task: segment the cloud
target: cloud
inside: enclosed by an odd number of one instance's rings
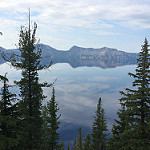
[[[106,82],[107,80],[107,82],[115,80],[117,80],[117,78],[116,77],[112,77],[100,76],[95,76],[90,78],[89,77],[88,81],[97,82]]]
[[[104,38],[109,36],[113,36],[118,37],[123,34],[124,29],[128,29],[140,31],[140,29],[150,29],[150,2],[147,0],[104,0],[66,0],[68,1],[60,0],[25,0],[0,0],[0,30],[7,36],[6,41],[3,41],[4,45],[8,46],[11,48],[9,40],[13,44],[17,43],[13,41],[17,40],[8,34],[13,34],[13,36],[16,36],[16,30],[22,25],[27,25],[28,17],[28,12],[29,6],[31,9],[31,14],[32,22],[36,22],[38,25],[38,31],[43,43],[49,44],[50,40],[56,48],[60,48],[65,45],[65,49],[75,43],[79,45],[87,45],[88,41],[93,41],[93,43],[98,45],[100,41],[95,38],[102,36],[105,36],[102,40],[104,44]],[[115,41],[110,45],[115,45]],[[125,48],[127,44],[121,47]],[[61,41],[62,38],[65,41]],[[86,40],[83,42],[84,38]]]
[[[100,35],[120,35],[120,33],[109,31],[97,30],[99,31],[95,30],[92,30],[91,33],[94,33]]]
[[[29,0],[25,1],[21,0],[20,1],[14,0],[3,0],[0,2],[0,6],[1,12],[6,11],[9,13],[12,13],[19,17],[19,15],[23,15],[21,13],[27,12],[29,6],[30,8],[31,6],[31,10],[33,13],[35,18],[36,18],[42,23],[49,23],[57,25],[62,25],[80,27],[95,28],[101,28],[101,26],[108,28],[109,26],[113,26],[108,23],[107,24],[107,20],[111,20],[114,21],[118,20],[129,23],[129,25],[138,26],[146,28],[150,28],[149,23],[150,25],[150,21],[149,17],[150,16],[145,14],[150,14],[150,8],[149,10],[150,3],[148,3],[148,1],[136,1],[131,1],[115,0],[116,1],[107,0],[106,1],[98,0],[100,1],[94,0],[92,2],[89,0],[84,1],[78,0],[71,0],[67,1],[57,0],[35,0],[31,1]],[[105,22],[103,23],[100,22]]]

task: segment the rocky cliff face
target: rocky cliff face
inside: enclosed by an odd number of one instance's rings
[[[118,50],[105,47],[99,49],[87,48],[83,48],[75,46],[68,51],[70,60],[70,64],[75,67],[74,64],[76,64],[76,68],[78,66],[97,66],[103,68],[110,68],[119,66],[132,64],[136,64],[137,61],[136,60],[138,56],[138,54],[134,53],[127,53],[122,51],[118,51]],[[71,59],[75,61],[72,61],[77,63],[72,63]]]
[[[42,51],[42,61],[41,59],[42,64],[48,65],[51,60],[54,63],[52,64],[59,63],[69,63],[72,67],[89,66],[95,66],[103,68],[110,68],[119,66],[126,65],[136,64],[137,62],[138,54],[136,53],[128,53],[114,49],[109,48],[105,47],[98,49],[88,48],[84,48],[76,46],[74,46],[67,51],[58,50],[51,47],[47,45],[42,44],[36,45],[36,47],[41,49]],[[3,51],[8,55],[10,55],[10,53],[17,53],[18,56],[20,54],[18,50],[6,50],[2,48],[0,48],[2,52]],[[0,56],[0,63],[4,63],[3,59]]]

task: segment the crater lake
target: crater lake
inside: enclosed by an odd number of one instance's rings
[[[61,114],[59,121],[61,122],[60,127],[58,132],[62,135],[59,136],[64,139],[65,146],[72,145],[78,134],[78,129],[81,128],[82,130],[82,138],[86,138],[85,137],[87,133],[91,133],[92,129],[92,124],[94,120],[94,117],[99,97],[103,98],[102,99],[102,106],[105,112],[105,116],[107,119],[108,133],[110,133],[114,121],[117,117],[116,113],[120,107],[119,100],[121,97],[119,91],[121,91],[128,87],[128,88],[132,86],[133,79],[127,74],[130,72],[134,73],[135,71],[136,65],[129,65],[112,68],[103,69],[99,67],[82,67],[72,68],[69,64],[65,63],[58,63],[53,65],[47,70],[39,71],[40,82],[46,81],[49,83],[54,83],[56,97],[56,101],[60,109],[58,112],[58,115]],[[9,63],[5,63],[0,65],[0,74],[3,75],[7,72],[7,76],[9,80],[9,84],[14,85],[13,80],[20,80],[21,76],[21,70],[16,70],[12,67],[11,67]],[[50,99],[52,94],[52,88],[43,88],[44,95],[48,97],[43,101],[43,105],[47,103]],[[15,86],[10,89],[13,93],[19,94],[19,88]],[[0,89],[2,86],[1,82]]]

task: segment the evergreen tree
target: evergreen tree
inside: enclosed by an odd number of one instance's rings
[[[58,145],[59,149],[60,150],[64,150],[65,149],[64,146],[64,138],[63,138],[61,143]]]
[[[150,85],[149,87],[150,81],[150,68],[149,70],[150,62],[150,56],[148,48],[148,43],[147,39],[145,39],[144,44],[140,53],[139,52],[138,65],[135,74],[131,73],[128,74],[136,79],[132,82],[133,89],[126,88],[126,93],[122,91],[120,93],[124,96],[120,99],[121,104],[124,105],[124,109],[119,114],[120,122],[116,121],[117,125],[113,128],[113,135],[110,141],[111,141],[111,145],[112,147],[112,143],[117,145],[117,149],[122,150],[126,150],[130,149],[131,150],[135,150],[140,149],[138,150],[150,149],[150,143],[149,145],[150,139]],[[121,127],[123,128],[121,131]],[[110,146],[109,143],[108,146]]]
[[[130,147],[131,150],[139,149],[141,150],[146,149],[150,149],[150,143],[149,145],[150,139],[150,125],[149,127],[150,119],[150,56],[148,46],[148,42],[146,38],[145,39],[144,44],[137,60],[138,61],[138,65],[136,69],[136,73],[135,74],[131,73],[128,74],[133,77],[134,77],[134,81],[132,85],[134,88],[132,89],[126,88],[126,93],[122,91],[121,90],[121,94],[124,96],[119,100],[123,103],[124,103],[127,109],[125,112],[126,116],[127,114],[126,120],[128,123],[128,125],[122,136],[128,140],[128,144],[125,145],[129,147]]]
[[[47,150],[49,149],[49,145],[48,140],[49,136],[48,127],[48,112],[47,107],[45,104],[42,109],[42,116],[43,120],[42,131],[42,147],[41,145],[42,149]]]
[[[59,128],[59,124],[61,123],[57,120],[61,117],[59,116],[61,115],[57,116],[58,109],[59,111],[58,105],[55,100],[55,90],[53,87],[52,96],[50,100],[47,104],[47,108],[45,105],[43,113],[44,123],[44,133],[45,135],[44,136],[45,140],[46,144],[45,142],[46,147],[44,147],[45,150],[47,149],[49,150],[60,149],[61,146],[61,149],[63,145],[58,144],[59,136],[61,134],[57,133],[57,131]]]
[[[125,146],[127,141],[121,138],[121,134],[124,132],[125,128],[128,124],[126,121],[125,108],[125,107],[122,103],[122,108],[117,112],[119,120],[114,119],[116,120],[114,121],[117,122],[113,125],[112,130],[112,137],[108,140],[107,147],[108,150],[117,149],[121,148],[119,147],[124,147],[124,144]]]
[[[0,81],[5,81],[3,80],[7,81],[9,80],[5,77],[1,75],[0,76]]]
[[[87,134],[87,135],[84,141],[83,146],[83,150],[92,150],[91,143],[91,139],[90,134]]]
[[[2,150],[15,149],[15,148],[19,141],[17,130],[18,115],[17,112],[17,103],[15,103],[16,97],[16,95],[11,93],[9,90],[9,86],[6,80],[4,80],[3,83],[4,83],[2,89],[0,105],[0,149]],[[6,79],[6,74],[5,77]]]
[[[82,137],[82,133],[81,128],[79,128],[78,133],[78,135],[77,140],[74,141],[73,146],[73,150],[82,150],[83,148]]]
[[[77,142],[77,148],[78,150],[82,150],[82,133],[81,128],[79,128]]]
[[[42,90],[42,86],[47,84],[41,84],[39,83],[39,79],[38,70],[44,69],[46,67],[40,65],[41,51],[40,49],[35,48],[36,39],[35,37],[37,26],[35,22],[34,25],[33,29],[31,29],[30,16],[30,11],[29,13],[29,26],[27,27],[22,26],[21,29],[19,37],[19,49],[21,53],[21,62],[17,62],[14,58],[11,62],[12,65],[18,69],[22,69],[22,77],[20,81],[16,82],[16,83],[20,88],[20,95],[21,99],[19,105],[19,113],[21,121],[20,122],[20,135],[21,143],[19,147],[18,148],[19,150],[23,149],[28,150],[39,149],[40,145],[41,145],[42,129],[42,122],[41,111],[42,101],[44,98],[43,92]]]
[[[73,150],[77,150],[77,141],[75,140],[73,144]]]
[[[106,144],[106,138],[107,134],[105,133],[107,130],[107,125],[106,120],[104,116],[104,109],[102,108],[101,99],[100,97],[97,105],[97,109],[95,115],[95,121],[93,123],[93,127],[92,140],[93,144],[92,148],[95,150],[105,150]]]

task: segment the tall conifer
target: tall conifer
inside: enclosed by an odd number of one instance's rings
[[[121,94],[124,96],[120,99],[121,103],[124,103],[127,109],[125,112],[127,116],[126,118],[128,123],[129,124],[124,132],[124,136],[122,137],[127,137],[130,148],[132,150],[139,148],[140,149],[149,149],[150,147],[150,143],[149,145],[150,139],[150,125],[149,127],[150,119],[150,56],[148,47],[149,47],[147,39],[145,38],[144,44],[137,60],[138,61],[138,65],[136,69],[136,73],[135,74],[131,73],[128,74],[133,77],[135,79],[132,85],[135,88],[131,89],[127,88],[126,90],[127,92],[126,93],[122,91]]]
[[[73,144],[73,146],[72,150],[77,150],[77,141],[75,140]]]
[[[58,144],[59,140],[59,136],[60,134],[58,132],[60,121],[59,122],[60,115],[57,116],[58,109],[59,111],[58,105],[55,100],[55,90],[53,87],[52,96],[50,100],[47,104],[47,106],[44,106],[43,113],[43,117],[44,121],[43,128],[44,135],[43,136],[45,142],[44,145],[45,145],[44,149],[46,150],[50,150],[59,149],[63,147],[63,145],[62,144]]]
[[[82,150],[83,149],[83,145],[82,132],[81,128],[79,128],[78,133],[77,139],[74,141],[73,146],[73,150]]]
[[[122,103],[121,109],[117,112],[118,118],[119,119],[115,119],[115,122],[112,128],[112,135],[110,139],[108,140],[107,145],[107,149],[110,150],[115,149],[119,149],[120,147],[124,147],[126,145],[127,141],[121,137],[121,135],[124,131],[126,127],[128,124],[126,118],[125,111],[125,107]]]
[[[83,150],[92,150],[91,143],[91,139],[90,134],[87,134],[85,139],[84,140],[83,146]]]
[[[15,149],[16,145],[18,145],[19,141],[19,136],[17,131],[18,115],[17,110],[16,95],[11,93],[9,90],[9,88],[8,81],[4,80],[3,83],[2,91],[1,95],[0,106],[0,149],[2,150]],[[5,77],[6,79],[6,74]]]
[[[150,149],[150,97],[150,56],[148,47],[149,47],[147,39],[145,38],[144,44],[140,53],[139,54],[139,58],[137,59],[138,63],[135,74],[131,73],[128,74],[133,77],[135,79],[132,84],[133,88],[133,89],[126,88],[126,92],[120,91],[123,96],[120,100],[121,104],[125,106],[125,107],[124,111],[120,112],[120,114],[119,118],[121,118],[121,116],[124,116],[126,124],[123,127],[123,131],[120,130],[117,135],[120,140],[115,140],[115,141],[117,145],[117,149],[125,149],[135,150],[140,149],[138,150]],[[117,132],[119,129],[121,124],[123,124],[123,120],[119,120],[121,121],[116,121],[117,124],[113,130],[113,134]],[[113,136],[111,140],[114,140]]]
[[[30,16],[30,11],[29,13],[29,26],[27,27],[22,26],[20,31],[19,40],[19,49],[21,53],[21,62],[17,62],[14,58],[12,62],[11,60],[12,65],[18,69],[22,69],[22,77],[20,81],[16,82],[16,83],[20,88],[20,95],[21,99],[19,105],[19,112],[21,121],[20,122],[20,136],[22,143],[21,141],[20,147],[18,147],[19,150],[23,149],[28,150],[39,149],[41,143],[42,131],[42,122],[41,111],[42,101],[44,97],[43,93],[42,88],[43,85],[39,83],[39,78],[38,71],[46,67],[40,65],[41,51],[40,49],[35,48],[36,39],[35,36],[37,28],[37,24],[35,22],[33,28],[34,29],[31,29]]]
[[[106,146],[106,138],[107,134],[106,133],[107,129],[107,125],[106,120],[104,114],[104,109],[102,108],[101,99],[102,98],[99,98],[97,106],[97,109],[95,115],[95,119],[93,123],[93,129],[92,138],[93,146],[92,146],[94,150],[105,150]]]
[[[77,142],[77,148],[78,150],[82,150],[82,132],[81,128],[79,128]]]

